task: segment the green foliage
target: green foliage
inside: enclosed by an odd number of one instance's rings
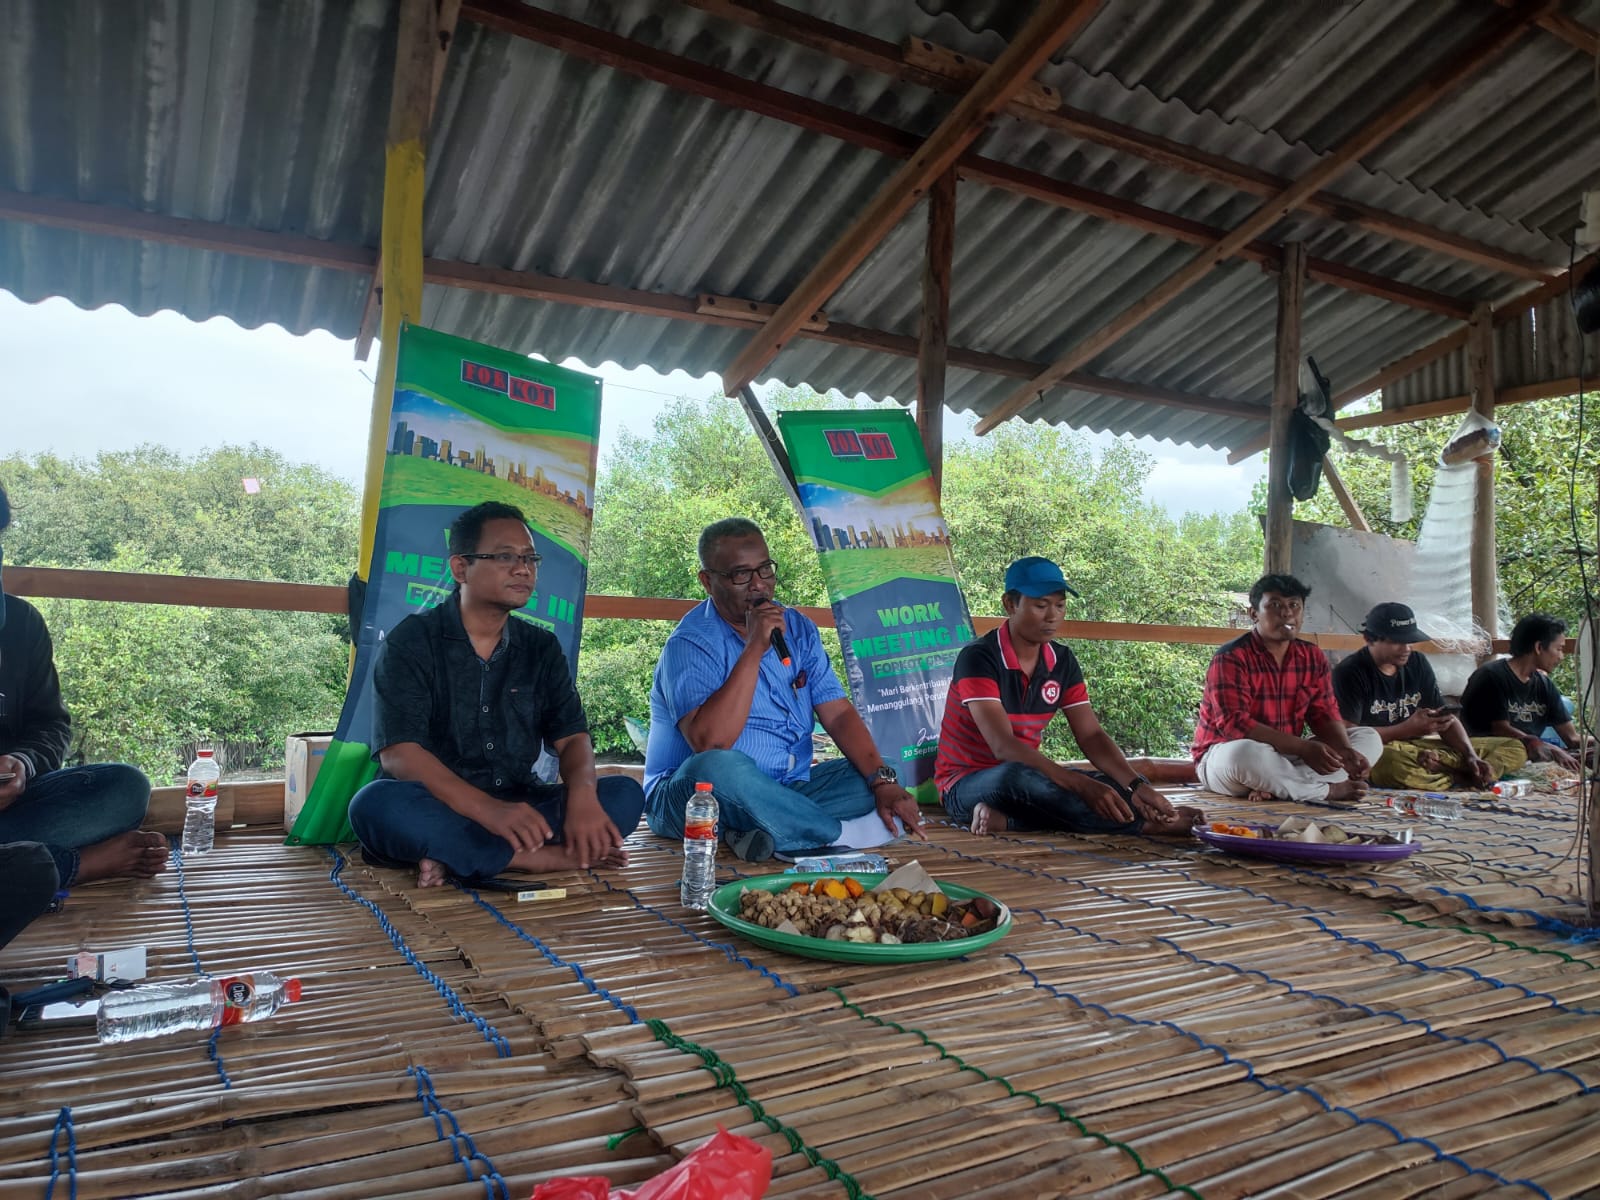
[[[325,615],[45,599],[37,603],[50,628],[65,700],[73,718],[72,757],[85,761],[127,761],[142,767],[159,786],[181,774],[197,739],[211,739],[223,747],[226,770],[281,768],[286,733],[333,726],[342,704],[349,655],[343,620]],[[0,459],[0,475],[12,502],[15,523],[5,536],[7,560],[19,564],[151,573],[342,584],[354,568],[358,515],[355,489],[313,467],[290,465],[276,451],[228,446],[190,460],[157,447],[146,447],[85,462],[46,455]],[[259,480],[259,493],[245,492],[243,478]]]

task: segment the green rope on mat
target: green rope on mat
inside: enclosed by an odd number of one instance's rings
[[[718,1087],[729,1091],[741,1105],[770,1130],[784,1137],[792,1152],[802,1155],[808,1163],[821,1169],[829,1180],[840,1182],[845,1189],[847,1200],[875,1200],[849,1173],[806,1143],[798,1132],[766,1112],[762,1106],[749,1095],[733,1068],[710,1049],[674,1034],[663,1020],[649,1019],[643,1022],[657,1040],[679,1051],[696,1057],[712,1075]]]
[[[849,999],[837,986],[826,989],[838,998],[842,1006],[860,1018],[889,1029],[918,1038],[922,1044],[936,1050],[942,1059],[952,1062],[961,1070],[973,1073],[985,1081],[997,1083],[1004,1087],[1008,1095],[1026,1097],[1037,1106],[1054,1113],[1061,1121],[1074,1127],[1081,1135],[1126,1154],[1134,1163],[1140,1175],[1152,1177],[1170,1191],[1184,1193],[1196,1200],[1204,1200],[1194,1188],[1174,1181],[1161,1169],[1147,1166],[1132,1147],[1101,1132],[1092,1130],[1057,1102],[1044,1100],[1032,1092],[1018,1091],[1006,1077],[991,1074],[951,1053],[923,1032],[871,1014]]]
[[[646,1132],[645,1126],[637,1126],[628,1130],[605,1139],[608,1151],[614,1151],[625,1141],[636,1134]]]
[[[1527,946],[1501,938],[1489,932],[1458,924],[1439,926],[1408,918],[1393,910],[1383,910],[1383,914],[1391,917],[1405,924],[1432,930],[1451,930],[1485,938],[1499,945],[1533,954],[1553,955],[1570,964],[1576,964],[1592,970],[1600,968],[1591,962],[1554,949]]]

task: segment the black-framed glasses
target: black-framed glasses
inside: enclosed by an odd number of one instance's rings
[[[476,560],[491,561],[505,568],[509,568],[518,563],[531,569],[536,569],[543,556],[536,552],[520,554],[503,552],[461,554],[457,556],[469,561]]]
[[[732,571],[719,571],[707,568],[709,573],[721,576],[736,586],[747,585],[755,575],[764,580],[774,579],[776,572],[776,564],[769,559],[752,568],[738,568]]]

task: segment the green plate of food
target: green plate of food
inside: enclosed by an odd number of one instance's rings
[[[767,948],[814,959],[851,962],[920,962],[967,955],[997,942],[1013,924],[1009,908],[981,891],[936,880],[937,893],[899,889],[882,893],[872,891],[888,877],[883,874],[861,873],[839,874],[791,873],[740,879],[717,888],[707,911],[722,925]]]

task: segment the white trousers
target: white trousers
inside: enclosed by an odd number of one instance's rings
[[[1297,757],[1285,755],[1263,742],[1244,739],[1212,745],[1196,766],[1199,783],[1207,790],[1230,796],[1243,796],[1258,790],[1297,802],[1316,802],[1326,798],[1330,785],[1346,781],[1349,775],[1341,769],[1329,774],[1319,774]],[[1382,738],[1376,729],[1367,726],[1347,729],[1347,736],[1354,749],[1372,763],[1376,763],[1383,750]]]

